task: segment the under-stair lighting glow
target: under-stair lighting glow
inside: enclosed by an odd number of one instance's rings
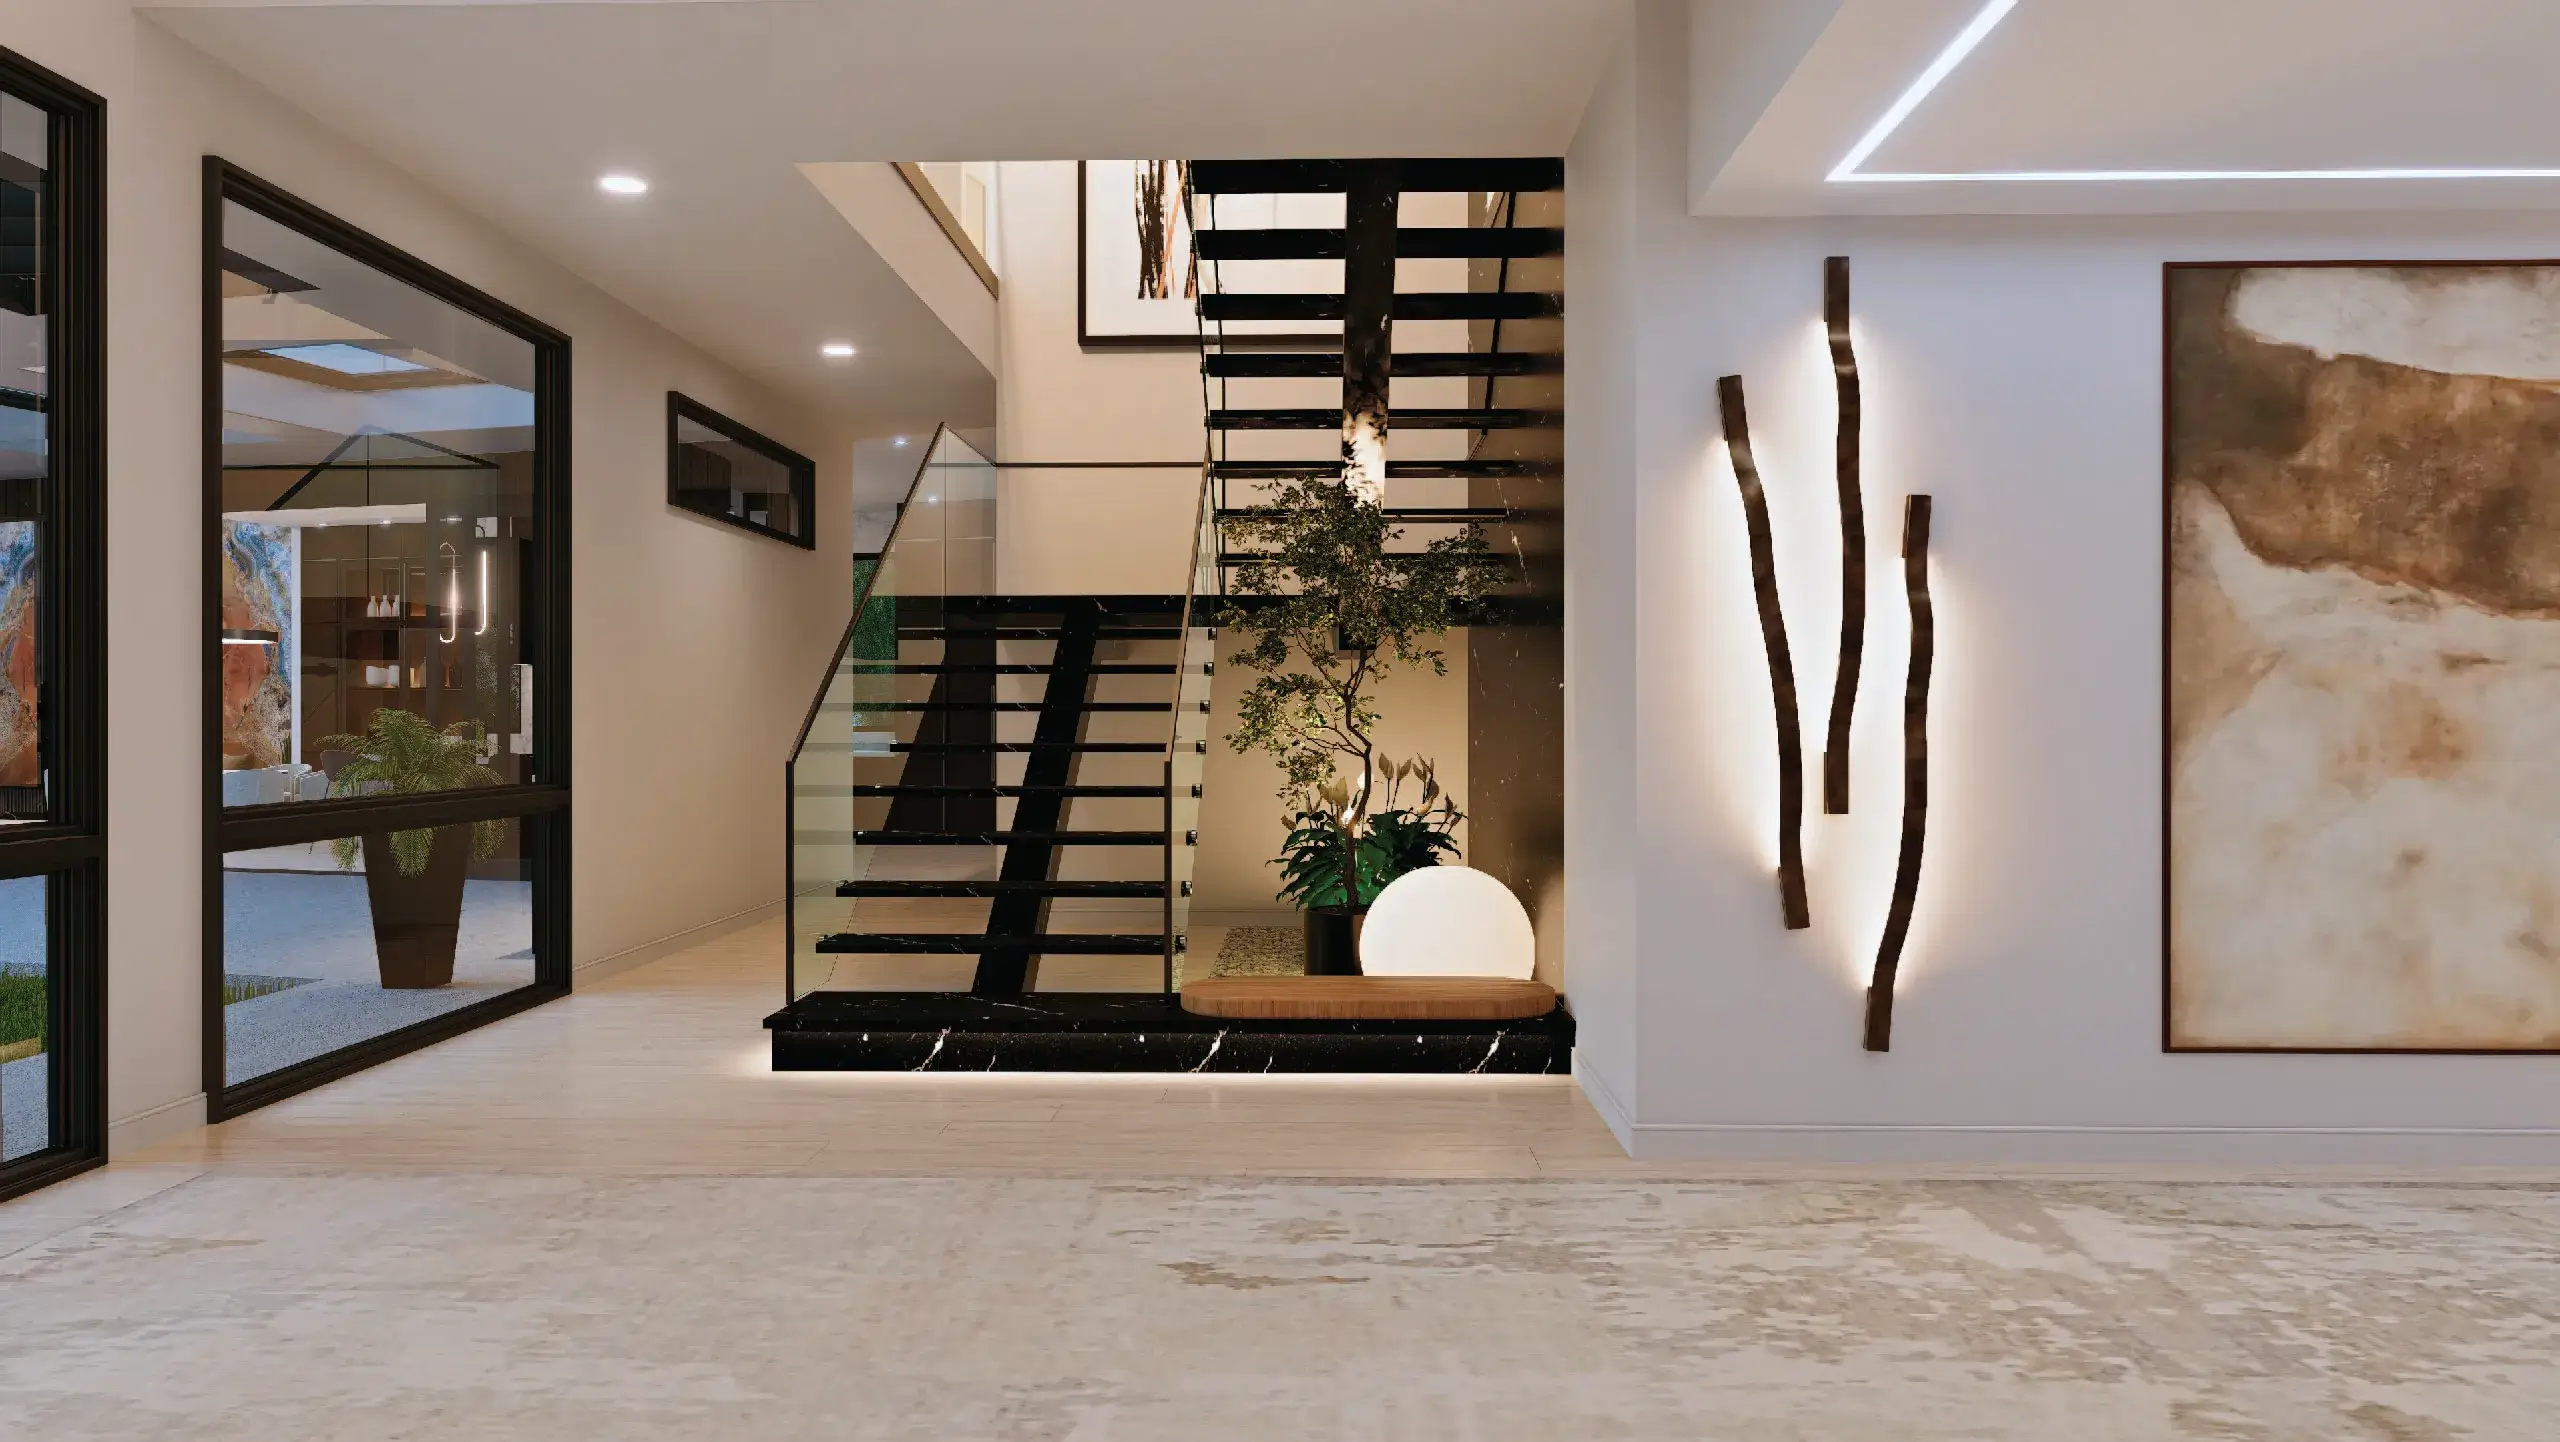
[[[600,189],[610,194],[625,196],[637,196],[646,193],[650,187],[646,180],[636,175],[622,172],[609,172],[599,177],[597,182]]]
[[[2560,179],[2560,168],[2370,167],[2287,169],[2112,169],[1952,172],[1864,172],[1860,169],[1912,114],[2017,6],[2020,0],[1990,0],[1825,177],[1828,182],[1906,184],[1978,182],[2085,183],[2154,182],[2252,182],[2320,180],[2387,181]]]
[[[840,359],[853,357],[856,353],[856,349],[850,342],[832,341],[823,344],[820,348],[822,355],[829,358]]]

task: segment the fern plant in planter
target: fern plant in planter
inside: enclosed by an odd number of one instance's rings
[[[1459,855],[1453,832],[1465,816],[1439,787],[1430,762],[1421,759],[1400,763],[1381,758],[1378,769],[1384,788],[1381,808],[1370,813],[1357,834],[1341,823],[1348,790],[1339,786],[1320,790],[1296,814],[1280,859],[1284,880],[1278,896],[1299,906],[1307,918],[1306,940],[1309,975],[1357,974],[1356,918],[1394,879]],[[1420,779],[1423,788],[1411,807],[1400,804],[1397,792],[1405,779]]]
[[[451,983],[468,863],[495,856],[506,840],[506,822],[487,820],[469,824],[342,837],[331,842],[338,866],[349,870],[362,855],[382,986],[388,989],[432,988]],[[331,795],[336,797],[422,794],[502,784],[500,775],[479,760],[486,747],[486,731],[477,720],[438,728],[414,713],[387,707],[374,713],[364,733],[333,735],[320,742],[322,749],[354,753],[332,776]]]

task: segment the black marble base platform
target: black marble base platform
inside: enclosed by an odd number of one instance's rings
[[[1181,1010],[1177,997],[1154,993],[1051,993],[1000,999],[950,992],[822,992],[793,1003],[766,1019],[777,1071],[811,1070],[1519,1074],[1567,1072],[1575,1024],[1563,1007],[1536,1019],[1504,1022],[1278,1021],[1199,1017]]]

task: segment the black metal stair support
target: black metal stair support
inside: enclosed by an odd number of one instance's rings
[[[1070,748],[1083,741],[1087,697],[1103,615],[1100,602],[1078,598],[1065,603],[1022,781],[1024,787],[1061,788],[1073,780],[1076,753]],[[1036,981],[1037,940],[1047,931],[1053,894],[1001,889],[992,901],[971,991],[983,997],[1025,994]],[[1022,837],[1007,843],[998,878],[1004,882],[1055,881],[1060,848],[1055,838],[1068,802],[1062,792],[1045,790],[1024,795],[1016,802],[1012,830]]]
[[[1341,428],[1346,476],[1366,465],[1377,487],[1384,488],[1392,353],[1392,318],[1396,297],[1395,229],[1400,197],[1393,162],[1358,162],[1347,180],[1345,206],[1344,290],[1338,314],[1343,323],[1342,408],[1339,417],[1327,417]],[[1205,294],[1200,301],[1202,315],[1217,319],[1210,302],[1226,298]],[[1374,445],[1374,451],[1365,461],[1355,453],[1362,443]],[[1208,421],[1212,429],[1224,429],[1215,410]]]
[[[940,634],[942,617],[930,598],[902,599],[898,602],[899,631],[931,631],[942,641],[941,671],[935,674],[929,700],[923,708],[902,778],[917,784],[960,787],[991,786],[996,780],[994,751],[981,749],[995,740],[995,675],[991,669],[996,660],[996,640],[966,633]],[[893,831],[992,830],[996,821],[996,800],[991,796],[916,795],[893,798],[884,826]],[[906,710],[906,706],[872,708]]]

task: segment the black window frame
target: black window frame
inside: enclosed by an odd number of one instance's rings
[[[572,974],[570,947],[570,574],[571,394],[570,339],[565,333],[217,156],[203,161],[203,616],[203,1081],[209,1123],[225,1120],[570,993]],[[348,798],[225,810],[221,795],[221,573],[217,564],[222,522],[222,317],[224,204],[239,204],[530,343],[535,350],[534,550],[519,608],[523,659],[535,667],[533,753],[537,782],[434,794]],[[310,842],[369,831],[416,829],[494,819],[519,819],[533,892],[534,980],[527,985],[234,1085],[225,1078],[223,859],[228,851]]]
[[[50,114],[46,206],[44,212],[48,464],[43,485],[38,625],[43,669],[38,721],[50,804],[46,821],[0,829],[0,878],[46,877],[47,971],[52,1019],[47,1148],[0,1167],[0,1201],[104,1163],[106,1140],[106,566],[104,513],[106,470],[105,100],[8,48],[0,48],[0,87]]]
[[[812,551],[816,550],[815,461],[713,408],[671,389],[667,394],[666,500],[670,507],[744,531]],[[726,511],[712,511],[683,501],[679,486],[679,421],[692,420],[788,468],[798,530],[790,531],[758,524]]]

